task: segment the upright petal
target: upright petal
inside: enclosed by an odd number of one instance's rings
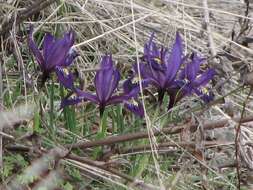
[[[106,55],[102,57],[101,64],[100,65],[100,69],[109,69],[113,67],[113,64],[112,55]]]
[[[46,33],[46,34],[43,41],[43,55],[46,61],[48,57],[49,57],[50,53],[52,50],[52,48],[55,42],[55,40],[54,35],[53,37],[50,33]]]
[[[152,77],[152,73],[150,69],[149,65],[145,64],[141,62],[142,63],[139,63],[140,74],[143,79],[149,78]],[[138,65],[136,62],[133,66],[133,69],[136,74],[137,76],[138,74]]]
[[[144,58],[147,58],[149,60],[160,56],[160,53],[155,42],[153,42],[154,36],[155,35],[154,32],[153,32],[150,37],[149,41],[144,46]]]
[[[173,45],[171,53],[169,59],[165,60],[165,63],[167,67],[167,79],[168,83],[172,81],[175,77],[182,63],[182,55],[183,51],[182,44],[182,40],[178,32],[177,32],[175,41]]]
[[[65,87],[69,89],[74,91],[75,89],[74,85],[74,81],[72,73],[69,72],[66,68],[60,67],[56,67],[56,69],[55,69],[59,82]]]
[[[33,28],[31,25],[30,28],[28,39],[28,45],[31,51],[35,57],[38,63],[42,70],[43,68],[44,70],[44,65],[45,63],[42,55],[40,51],[35,43],[33,39]]]
[[[52,69],[56,66],[62,66],[65,62],[66,57],[70,49],[73,45],[74,41],[73,42],[74,36],[73,38],[74,34],[71,30],[71,32],[65,34],[63,38],[61,39],[56,40],[56,41],[51,48],[51,52],[48,57],[47,60],[47,68],[48,70]]]
[[[192,58],[192,62],[188,63],[186,66],[186,78],[190,81],[196,80],[195,79],[200,70],[200,66],[203,62],[203,59],[199,58],[201,57],[198,57],[196,53],[194,53]]]
[[[65,59],[65,61],[62,65],[62,66],[66,67],[70,65],[71,65],[75,58],[79,56],[79,54],[72,48],[71,48],[68,53]]]
[[[98,98],[103,105],[110,97],[111,97],[118,85],[120,78],[120,76],[119,71],[111,66],[109,65],[113,62],[112,61],[110,58],[109,61],[104,58],[102,61],[101,69],[97,71],[95,78],[95,83],[96,91]]]

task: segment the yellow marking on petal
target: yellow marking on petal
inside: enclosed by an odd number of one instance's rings
[[[139,82],[139,78],[138,77],[134,77],[132,80],[133,85],[134,84],[138,84]]]
[[[67,75],[69,75],[69,73],[68,69],[64,68],[62,69],[64,74]]]
[[[74,93],[69,97],[73,99],[77,98],[77,94],[75,93]]]
[[[208,94],[208,89],[206,88],[202,88],[202,90],[201,90],[203,94]]]
[[[186,78],[183,80],[185,83],[189,83],[190,81]]]
[[[200,68],[204,70],[205,70],[209,67],[208,66],[207,64],[204,64],[200,65]]]
[[[132,97],[131,102],[134,106],[138,106],[138,102],[133,98]]]
[[[161,64],[163,63],[160,58],[157,57],[153,59],[158,63]]]

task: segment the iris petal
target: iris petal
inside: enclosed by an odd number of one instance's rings
[[[61,65],[65,67],[66,67],[72,64],[73,60],[78,56],[80,55],[75,51],[76,50],[70,49],[67,55],[63,64]]]
[[[213,100],[214,99],[214,95],[213,92],[209,91],[207,93],[203,93],[201,90],[197,89],[195,89],[195,93],[205,102],[207,103]]]
[[[65,58],[66,58],[68,53],[70,49],[73,45],[74,40],[73,42],[74,37],[72,36],[74,36],[73,32],[68,32],[70,33],[66,33],[62,39],[60,39],[56,40],[54,44],[53,44],[51,48],[51,52],[48,57],[47,60],[47,67],[49,70],[54,68],[56,66],[60,66],[64,64],[65,62]]]
[[[96,91],[98,98],[103,105],[110,97],[111,97],[118,85],[118,83],[120,79],[120,75],[118,70],[113,68],[112,65],[112,61],[111,56],[106,56],[102,58],[102,60],[101,69],[97,71],[95,78],[95,83]]]
[[[133,97],[137,98],[138,94],[139,94],[141,89],[140,88],[139,80],[137,83],[134,83],[132,82],[133,78],[128,78],[130,79],[125,80],[123,84],[123,88],[124,94],[128,95],[129,97]],[[141,79],[142,88],[144,89],[149,85],[150,81],[149,79],[143,79],[142,81]]]
[[[44,70],[44,65],[45,63],[42,55],[40,51],[35,43],[33,39],[33,28],[31,25],[30,28],[28,39],[28,45],[31,51],[35,57],[38,63],[42,70],[43,68]]]
[[[200,56],[199,58],[195,52],[193,55],[192,62],[187,64],[185,68],[186,70],[186,78],[190,81],[192,81],[196,79],[197,75],[200,71],[200,66],[203,62],[204,59],[201,59]]]
[[[135,102],[138,104],[132,104],[128,102],[125,102],[124,105],[124,107],[136,115],[140,117],[144,117],[144,109],[141,103],[139,102]]]
[[[96,104],[99,104],[99,101],[96,96],[90,93],[82,91],[78,89],[76,89],[77,96],[79,96],[79,97],[90,101]]]
[[[207,71],[202,74],[198,77],[196,79],[193,84],[193,85],[197,87],[206,85],[214,76],[216,73],[214,69],[208,69]]]
[[[102,57],[102,60],[100,65],[100,69],[109,69],[113,67],[112,55],[106,55]]]
[[[55,69],[59,82],[65,87],[71,90],[74,90],[75,89],[74,85],[74,81],[72,73],[71,73],[65,68],[60,67],[56,67],[56,69]]]
[[[108,92],[108,85],[110,84],[113,77],[113,69],[101,69],[97,71],[95,78],[95,82],[96,92],[98,97],[100,101],[104,103],[106,100],[106,99]]]
[[[49,56],[52,49],[51,49],[55,42],[55,40],[54,35],[53,37],[50,33],[46,33],[46,34],[43,41],[43,55],[46,61],[47,61],[47,59]]]
[[[178,32],[177,32],[175,41],[173,45],[171,53],[168,60],[165,60],[165,63],[167,67],[167,79],[168,83],[172,81],[175,77],[182,63],[182,55],[183,51],[182,44],[182,40]]]
[[[81,97],[75,96],[73,98],[73,96],[69,98],[64,98],[61,102],[60,109],[61,109],[67,106],[74,105],[75,105],[85,100],[85,99]]]
[[[115,95],[110,98],[106,103],[106,105],[113,105],[121,103],[131,98],[127,95],[123,94],[124,95]]]

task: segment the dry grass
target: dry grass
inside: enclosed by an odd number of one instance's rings
[[[120,176],[76,160],[66,159],[62,162],[63,167],[71,167],[80,172],[81,179],[85,181],[86,189],[178,189],[236,189],[237,184],[234,163],[235,159],[234,150],[235,129],[239,123],[232,120],[232,116],[240,116],[248,92],[247,88],[235,90],[243,85],[243,80],[250,84],[249,74],[252,70],[253,52],[252,43],[245,45],[245,38],[252,37],[253,9],[253,3],[249,3],[249,14],[245,15],[246,2],[237,0],[211,0],[207,1],[193,0],[186,1],[182,0],[91,0],[62,0],[52,4],[26,20],[17,26],[13,26],[11,31],[7,33],[6,37],[1,37],[0,68],[0,108],[6,110],[21,104],[34,104],[36,98],[46,95],[40,92],[37,85],[38,73],[30,59],[26,39],[29,24],[34,25],[37,37],[47,31],[51,32],[60,36],[65,31],[72,29],[76,32],[76,40],[75,47],[80,55],[75,62],[75,67],[78,71],[85,88],[90,88],[94,76],[94,72],[102,55],[111,52],[117,65],[121,70],[122,78],[126,78],[127,72],[143,51],[143,45],[152,31],[156,31],[156,39],[158,43],[172,45],[176,31],[180,31],[184,39],[185,53],[195,51],[207,57],[209,65],[216,68],[218,75],[213,82],[216,99],[223,100],[207,108],[198,108],[194,102],[198,97],[187,97],[171,112],[179,118],[186,115],[199,125],[194,134],[187,129],[179,135],[172,136],[165,134],[157,140],[152,131],[163,127],[167,121],[169,113],[165,112],[153,114],[150,107],[146,107],[145,121],[149,136],[149,140],[142,143],[151,144],[151,154],[144,151],[119,155],[113,155],[108,162],[112,162],[116,167],[123,166],[120,171],[125,174],[136,164],[143,169],[133,177],[136,181],[127,184]],[[252,121],[241,125],[240,147],[241,157],[242,183],[249,188],[252,177],[252,142],[253,138]],[[65,128],[59,112],[55,114],[57,127],[55,135],[61,137],[55,141],[46,136],[39,137],[47,148],[62,145],[60,138],[84,140],[90,139],[82,134]],[[33,1],[10,0],[0,3],[0,25],[10,19],[17,11],[21,11],[30,5]],[[178,146],[173,148],[166,147],[163,151],[158,150],[157,145],[162,139],[177,145],[179,141],[195,141],[198,147],[193,150]],[[207,131],[202,130],[202,124],[207,120],[217,120],[221,118],[228,118],[232,121],[224,128]],[[44,99],[42,104],[38,106],[46,115],[42,123],[47,131],[47,114],[50,110],[50,99]],[[27,115],[25,111],[21,116],[11,116],[16,118],[7,120],[14,122],[28,120],[28,124],[23,125],[28,128],[34,125],[34,120],[27,119]],[[206,149],[202,142],[208,138],[222,142],[214,147]],[[252,114],[252,96],[249,96],[245,109],[246,114]],[[84,126],[86,122],[81,111],[77,116],[78,126]],[[72,183],[74,189],[82,188],[81,182],[74,182],[69,180],[69,176],[63,176]],[[98,113],[91,109],[84,117],[89,120]],[[7,135],[18,137],[19,133],[12,129]],[[45,181],[32,185],[34,189],[44,185]],[[3,141],[1,155],[10,153],[4,150],[4,143]],[[3,182],[9,181],[13,176],[8,176]],[[87,153],[82,153],[85,157],[91,153],[89,149]],[[1,119],[7,112],[0,112]],[[137,156],[136,160],[131,159],[132,155]],[[20,89],[18,94],[16,93],[18,84]],[[59,96],[55,103],[59,106]],[[147,100],[143,95],[144,106]],[[59,173],[50,173],[56,177]],[[108,164],[102,160],[101,165]],[[88,123],[95,123],[94,119]],[[165,163],[170,162],[169,167]],[[2,139],[6,132],[1,135]],[[22,81],[19,85],[18,81]]]

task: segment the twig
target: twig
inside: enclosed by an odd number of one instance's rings
[[[245,113],[246,104],[253,90],[253,87],[251,87],[249,92],[244,102],[243,103],[243,107],[238,125],[236,128],[235,145],[235,151],[236,163],[236,167],[238,183],[237,186],[238,190],[242,189],[241,188],[240,181],[241,181],[240,170],[240,156],[239,152],[240,140],[241,129],[241,125],[243,122],[242,123],[244,113]]]
[[[142,153],[150,152],[151,148],[149,144],[147,145],[143,145],[127,148],[121,148],[123,149],[117,148],[111,151],[106,152],[102,157],[102,160],[106,160],[110,157],[115,154],[123,154]],[[196,146],[196,142],[189,141],[191,142],[175,142],[177,143],[171,142],[172,143],[166,142],[157,144],[157,150],[159,153],[166,152],[168,152],[166,153],[176,151],[179,149],[169,149],[169,147],[180,147],[185,148],[191,150],[195,150]],[[234,142],[230,142],[212,141],[205,141],[203,143],[205,147],[206,148],[210,148],[214,147],[234,144]]]
[[[0,111],[1,113],[3,102],[3,82],[2,78],[3,80],[2,75],[2,58],[0,58]],[[3,165],[3,136],[4,135],[0,134],[0,170],[2,173]],[[0,125],[0,133],[4,132],[3,131],[3,126]]]
[[[150,190],[159,189],[149,184],[146,184],[141,181],[134,178],[130,176],[120,172],[116,169],[112,168],[107,168],[109,167],[100,164],[94,161],[84,157],[80,157],[73,154],[70,154],[66,156],[66,158],[80,162],[106,171],[110,173],[120,177],[128,182],[133,183],[133,185],[142,189]]]
[[[163,143],[157,144],[158,151],[159,150],[164,148],[173,147],[182,147],[191,149],[195,149],[196,147],[196,142],[179,142],[175,143],[171,142],[173,143]],[[150,145],[140,145],[142,146],[138,146],[130,148],[125,148],[119,151],[120,154],[124,154],[129,153],[141,151],[150,150]],[[220,145],[224,145],[224,143],[223,142],[215,141],[206,141],[202,143],[207,148]],[[226,142],[226,144],[231,144],[231,142]]]
[[[215,45],[212,34],[211,27],[210,27],[209,10],[207,0],[203,0],[204,16],[204,23],[203,28],[206,30],[208,38],[209,45],[211,56],[212,57],[214,58],[212,62],[209,63],[217,70],[215,71],[219,71],[218,73],[219,75],[224,73],[225,72],[224,69],[221,64],[218,63],[217,59],[215,59],[217,55],[217,53]]]
[[[86,142],[80,142],[73,144],[69,144],[65,145],[66,148],[70,148],[74,149],[79,148],[85,149],[93,147],[101,146],[106,145],[111,145],[116,143],[120,143],[140,139],[147,138],[149,137],[148,132],[144,131],[145,132],[139,132],[122,135],[115,136],[109,137],[99,140],[92,141]],[[164,134],[177,134],[181,132],[185,127],[189,127],[187,123],[183,125],[179,126],[169,126],[160,130],[156,129],[154,129],[154,135],[157,136]],[[231,119],[220,119],[222,120],[214,121],[210,121],[203,124],[204,130],[211,130],[217,128],[221,128],[225,126],[230,120]],[[253,115],[248,116],[241,119],[241,123],[250,122],[248,121],[253,121]],[[193,133],[195,128],[197,128],[197,124],[191,124],[190,128]],[[240,117],[236,117],[235,116],[234,121],[238,122],[240,121]]]
[[[3,23],[0,27],[0,36],[4,36],[8,31],[10,31],[14,23],[15,21],[17,25],[24,21],[26,19],[30,17],[36,13],[44,9],[53,3],[57,1],[55,0],[39,0],[41,1],[37,1],[29,7],[24,10],[23,10],[16,14],[19,15],[16,20],[16,21],[14,16],[7,22]]]
[[[207,1],[208,0],[203,0],[204,16],[205,28],[207,32],[209,44],[211,55],[213,57],[215,57],[217,54],[214,42],[212,35],[211,29],[210,25],[209,12]]]

